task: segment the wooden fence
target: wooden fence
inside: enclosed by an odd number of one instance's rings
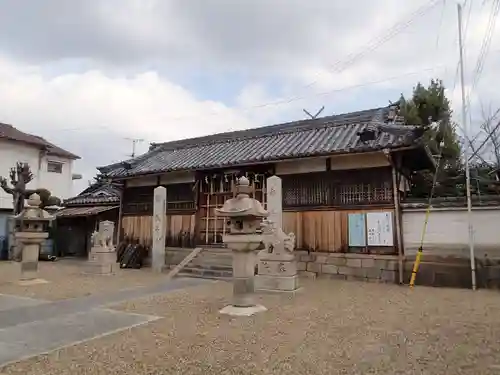
[[[193,247],[195,243],[195,214],[191,215],[167,215],[166,220],[166,246],[187,247]],[[123,236],[131,240],[147,246],[152,246],[152,216],[124,216],[122,219],[122,224]]]

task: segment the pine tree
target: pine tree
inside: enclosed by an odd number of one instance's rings
[[[425,142],[434,156],[440,159],[435,190],[435,195],[453,196],[460,195],[462,190],[455,180],[462,174],[461,151],[456,131],[456,125],[452,120],[452,112],[449,99],[445,96],[445,88],[442,81],[434,78],[426,88],[419,82],[414,88],[410,99],[406,99],[402,93],[400,100],[401,115],[405,118],[406,125],[421,125],[429,128],[424,137]],[[432,187],[434,173],[426,172],[420,172],[414,178],[411,195],[415,197],[428,197]],[[438,147],[442,142],[442,148]]]

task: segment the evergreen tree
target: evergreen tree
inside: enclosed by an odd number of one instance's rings
[[[452,120],[452,112],[449,99],[445,96],[445,88],[442,81],[437,79],[432,79],[430,84],[426,87],[419,83],[414,87],[411,98],[406,99],[402,93],[399,104],[401,112],[407,125],[419,125],[428,127],[424,140],[434,156],[441,156],[437,173],[437,182],[434,192],[435,196],[452,196],[461,195],[460,186],[456,181],[462,173],[462,165],[460,155],[461,151],[456,131],[456,125]],[[414,176],[411,195],[420,198],[428,197],[432,188],[434,173],[422,172]],[[442,149],[438,146],[442,141]]]

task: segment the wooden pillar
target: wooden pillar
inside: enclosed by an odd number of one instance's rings
[[[383,150],[384,154],[390,162],[392,171],[392,177],[393,197],[395,210],[394,215],[394,222],[396,229],[396,243],[398,254],[398,260],[399,282],[402,285],[404,280],[403,278],[404,266],[403,267],[404,254],[402,234],[401,214],[399,194],[398,172],[399,166],[398,159],[387,149]]]
[[[116,241],[117,245],[121,242],[122,238],[121,237],[123,233],[122,227],[123,209],[123,199],[126,186],[126,181],[123,181],[123,185],[121,190],[119,204],[118,221],[117,226]]]
[[[404,252],[402,232],[401,208],[400,205],[400,196],[399,192],[400,178],[398,178],[399,173],[398,171],[399,162],[398,164],[399,157],[396,161],[393,154],[389,154],[389,158],[391,162],[392,170],[393,196],[394,196],[395,214],[396,239],[398,254],[399,281],[400,285],[404,283],[403,272],[404,274],[404,267],[403,263],[404,257]]]

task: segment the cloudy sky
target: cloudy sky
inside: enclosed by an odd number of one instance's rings
[[[144,139],[137,146],[137,152],[144,152],[150,142],[166,141],[305,118],[302,108],[314,112],[325,105],[325,115],[386,105],[402,93],[409,94],[418,80],[427,83],[433,76],[443,79],[459,116],[460,93],[457,78],[458,46],[456,0],[413,0],[404,2],[393,0],[101,0],[0,0],[0,122],[10,123],[22,130],[38,134],[82,157],[74,169],[85,176],[75,187],[75,193],[95,175],[95,167],[127,158],[132,149],[132,138]],[[500,108],[500,74],[493,68],[500,65],[500,26],[497,22],[478,82],[470,94],[472,125],[481,120],[480,107]],[[463,13],[466,26],[466,87],[469,92],[475,76],[474,71],[495,0],[467,0]]]

